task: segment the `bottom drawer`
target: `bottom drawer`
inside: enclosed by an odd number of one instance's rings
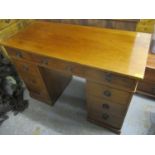
[[[88,118],[98,122],[106,124],[118,129],[121,129],[124,119],[124,117],[117,117],[107,113],[100,113],[96,111],[97,112],[93,111],[95,112],[88,112]]]
[[[137,91],[141,91],[152,95],[155,95],[155,83],[147,82],[143,81],[138,83]]]

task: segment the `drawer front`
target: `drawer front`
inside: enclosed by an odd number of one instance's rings
[[[5,47],[9,56],[17,59],[24,60],[22,59],[28,60],[32,60],[31,55],[30,53],[22,51],[23,50],[20,50],[8,47]]]
[[[88,79],[98,82],[108,85],[112,85],[113,87],[115,86],[116,88],[120,88],[125,90],[134,91],[136,86],[137,81],[133,79],[127,78],[129,77],[124,77],[117,75],[107,72],[100,71],[96,70],[87,70],[86,75],[87,79]]]
[[[123,124],[124,118],[122,117],[117,117],[107,113],[103,112],[104,113],[99,113],[96,111],[97,112],[93,111],[95,112],[88,112],[88,118],[96,121],[100,121],[99,122],[107,124],[115,128],[120,129],[121,129],[121,128]]]
[[[155,83],[151,83],[143,81],[141,82],[139,82],[137,89],[137,90],[145,92],[150,94],[155,95]]]
[[[37,77],[30,75],[25,76],[24,74],[24,77],[22,73],[21,72],[21,76],[24,81],[25,82],[28,87],[29,85],[29,88],[33,88],[37,90],[37,89],[40,90],[45,89],[44,86],[43,81],[42,83],[42,79],[41,79],[38,77]]]
[[[63,61],[52,58],[48,58],[43,56],[37,55],[32,55],[33,58],[35,62],[42,66],[48,67],[58,70],[66,71],[71,72],[72,68],[72,66],[68,63],[66,63]]]
[[[48,93],[45,86],[43,81],[42,80],[41,76],[38,70],[38,67],[34,64],[28,62],[24,60],[22,61],[15,58],[12,58],[13,63],[15,64],[16,68],[20,75],[30,92],[34,92],[33,93],[38,95],[39,96],[46,96],[44,97],[48,98]]]
[[[106,113],[120,117],[123,117],[126,113],[128,106],[129,105],[122,105],[106,100],[101,99],[103,98],[99,98],[92,96],[87,96],[87,107],[88,111],[93,112],[93,111],[97,111],[99,113]]]
[[[17,58],[13,58],[11,59],[13,63],[14,63],[16,68],[19,72],[21,74],[22,73],[25,77],[27,74],[32,75],[38,75],[38,69],[36,65],[31,63],[27,61],[21,60],[15,59]]]
[[[37,55],[32,55],[34,61],[39,65],[46,67],[53,68],[53,69],[62,71],[67,72],[71,74],[73,74],[79,76],[85,77],[85,69],[86,71],[85,67],[81,66],[82,65],[72,63],[66,62],[62,60],[59,60],[55,58],[48,58],[43,56]]]
[[[146,80],[151,82],[155,82],[155,70],[150,68],[146,68],[144,80]]]
[[[87,68],[81,65],[77,64],[72,64],[72,68],[71,72],[72,74],[77,76],[84,77],[85,79],[86,74],[85,76]]]
[[[41,88],[41,87],[36,85],[32,85],[31,83],[24,81],[29,91],[34,93],[38,95],[38,96],[42,96],[42,97],[46,96],[47,99],[48,95],[45,89],[46,88]]]
[[[132,97],[132,93],[130,92],[121,91],[111,87],[103,85],[100,85],[91,81],[88,81],[87,84],[87,92],[88,94],[86,95],[93,95],[97,97],[105,99],[111,101],[122,104],[129,104],[130,101]]]

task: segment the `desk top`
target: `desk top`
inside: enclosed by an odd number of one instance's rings
[[[103,70],[125,75],[135,78],[139,79],[143,78],[149,49],[151,36],[150,34],[109,29],[84,26],[71,25],[67,24],[63,24],[44,22],[35,22],[29,26],[15,35],[5,40],[1,41],[2,45],[16,48],[37,54],[41,54],[45,56],[57,58],[63,60],[80,64],[96,68]]]

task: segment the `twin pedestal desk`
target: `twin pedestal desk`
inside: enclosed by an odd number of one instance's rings
[[[44,22],[34,22],[23,30],[9,38],[3,40],[1,43],[6,49],[19,74],[24,81],[32,97],[42,101],[51,105],[53,105],[70,81],[73,75],[82,77],[86,79],[86,108],[88,116],[87,119],[92,122],[120,133],[121,128],[129,105],[137,86],[139,80],[143,79],[144,75],[148,52],[149,51],[151,36],[150,34],[123,31],[100,28],[88,27],[64,24],[60,24]]]

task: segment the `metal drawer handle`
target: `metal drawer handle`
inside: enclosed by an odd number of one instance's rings
[[[107,73],[105,77],[105,80],[109,82],[111,82],[113,78],[113,75],[111,73]]]
[[[48,60],[47,59],[43,59],[41,63],[45,65],[48,65]]]
[[[110,97],[111,96],[111,92],[108,90],[106,90],[105,89],[104,94],[106,97]]]
[[[111,107],[107,104],[102,104],[102,108],[107,109],[109,109]]]
[[[105,113],[103,113],[102,116],[103,119],[106,120],[109,118],[109,115]]]
[[[22,58],[23,57],[22,54],[23,53],[17,52],[16,53],[16,57],[18,58]]]

